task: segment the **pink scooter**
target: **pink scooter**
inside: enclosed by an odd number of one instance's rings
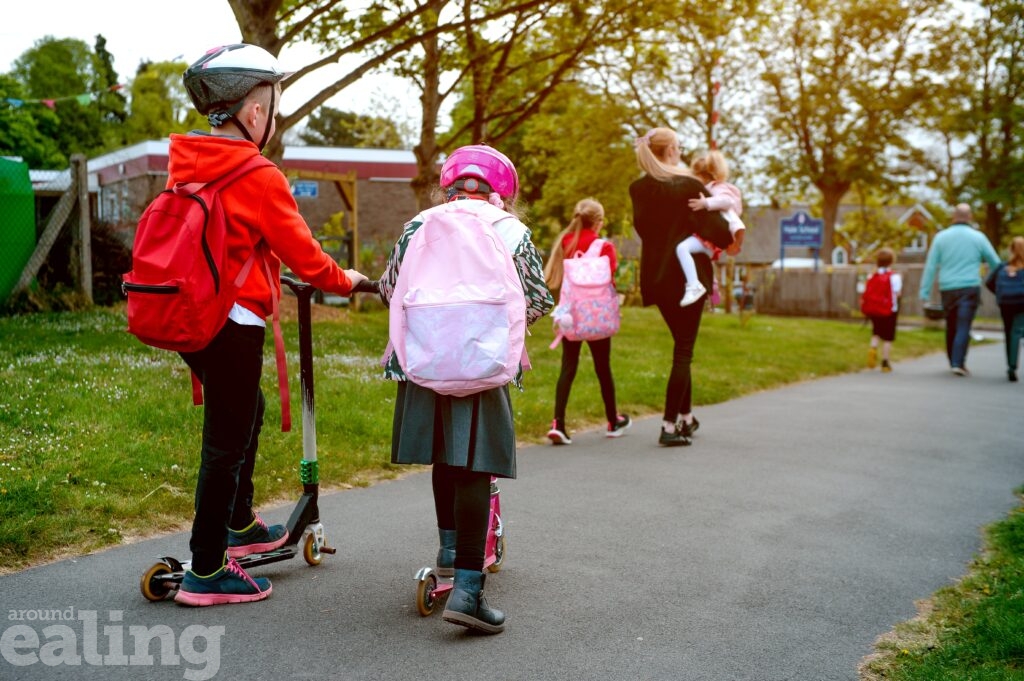
[[[501,570],[505,558],[506,536],[501,518],[500,495],[496,478],[492,476],[490,488],[490,503],[488,531],[485,549],[485,560],[484,567],[488,572],[495,573]],[[432,567],[423,567],[416,574],[417,588],[416,603],[419,614],[425,617],[430,616],[438,605],[453,588],[453,581],[449,578],[439,578]]]

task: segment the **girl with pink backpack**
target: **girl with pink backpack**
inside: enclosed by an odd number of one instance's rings
[[[561,369],[556,388],[554,419],[547,436],[556,446],[573,444],[566,426],[566,411],[570,393],[577,372],[583,341],[589,346],[598,379],[607,420],[606,437],[620,437],[631,424],[630,416],[617,412],[614,381],[610,367],[611,337],[618,328],[619,311],[616,297],[614,306],[602,305],[603,310],[613,306],[614,322],[602,337],[576,336],[572,327],[578,320],[566,321],[567,317],[580,314],[579,310],[565,310],[560,316],[556,315],[556,346],[560,341],[562,348]],[[598,201],[587,197],[576,204],[572,221],[557,237],[544,271],[547,285],[552,290],[563,288],[567,260],[588,257],[601,258],[603,267],[610,268],[607,286],[611,295],[616,296],[613,283],[617,264],[617,255],[613,242],[598,238],[604,219],[604,208]],[[566,291],[562,290],[559,308],[566,306]]]
[[[440,546],[435,573],[455,579],[442,616],[445,621],[488,634],[503,632],[505,617],[502,611],[489,607],[483,597],[485,552],[490,511],[491,477],[516,477],[516,441],[508,383],[522,389],[522,369],[529,364],[512,346],[521,343],[520,323],[528,326],[549,312],[554,302],[544,282],[541,259],[513,205],[520,189],[516,168],[505,155],[488,146],[474,145],[458,148],[446,159],[441,171],[438,204],[409,220],[393,249],[380,282],[380,298],[391,310],[390,342],[383,361],[385,377],[397,381],[391,459],[392,463],[433,465],[432,482]],[[475,288],[496,289],[492,307],[508,308],[507,283],[520,292],[519,307],[515,315],[494,314],[492,326],[466,341],[465,365],[492,365],[502,377],[512,361],[512,379],[468,393],[478,376],[447,376],[451,361],[429,366],[415,357],[426,357],[432,342],[443,355],[458,327],[451,318],[460,301],[430,301],[431,296],[443,297],[451,293],[427,285],[444,275],[422,260],[441,257],[432,250],[441,242],[450,249],[444,262],[456,269],[463,258],[483,257],[488,245],[481,238],[493,245],[494,269],[504,273],[510,256],[514,281],[492,280]],[[451,220],[469,220],[474,243],[455,243],[457,231]],[[463,327],[480,326],[480,300],[467,304]],[[459,287],[467,291],[477,282],[462,282]],[[464,271],[480,271],[475,263]],[[431,325],[431,317],[444,321]]]

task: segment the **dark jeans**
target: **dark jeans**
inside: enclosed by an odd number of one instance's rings
[[[1016,371],[1018,364],[1020,343],[1024,337],[1024,305],[1001,305],[1000,310],[1004,328],[1007,363],[1008,369]]]
[[[704,299],[682,308],[675,302],[659,303],[658,308],[670,331],[673,338],[672,365],[666,389],[665,407],[663,417],[665,421],[675,421],[678,415],[690,413],[692,406],[691,362],[704,308]]]
[[[432,482],[437,522],[439,529],[456,530],[456,551],[454,568],[481,571],[484,567],[490,503],[490,473],[477,472],[436,462],[432,469]]]
[[[586,342],[590,349],[596,374],[599,382],[606,418],[609,423],[615,423],[618,415],[615,394],[615,387],[610,364],[611,338]],[[578,368],[583,341],[571,341],[563,339],[561,343],[562,351],[561,369],[556,388],[554,416],[559,422],[564,424],[567,406],[571,390]]]
[[[946,314],[946,327],[945,331],[947,355],[951,368],[964,368],[970,340],[970,333],[974,317],[980,302],[980,286],[940,291],[942,303]]]
[[[239,325],[229,319],[225,326],[205,349],[195,353],[183,353],[182,357],[199,378],[204,387],[204,416],[201,455],[195,498],[195,515],[190,543],[193,558],[192,569],[199,575],[210,574],[222,565],[227,546],[228,528],[242,529],[252,521],[253,484],[252,480],[266,400],[260,388],[265,328],[258,326]]]

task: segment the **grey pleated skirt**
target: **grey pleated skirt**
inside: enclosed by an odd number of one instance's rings
[[[516,478],[516,449],[512,407],[508,386],[496,388],[465,397],[457,397],[442,395],[408,381],[398,381],[393,425],[391,462],[398,464],[425,464],[442,463],[507,478]]]

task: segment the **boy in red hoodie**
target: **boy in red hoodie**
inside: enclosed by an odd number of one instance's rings
[[[251,578],[234,559],[278,548],[287,540],[287,529],[281,525],[267,526],[253,509],[252,479],[265,402],[260,386],[267,316],[272,315],[274,296],[280,296],[279,270],[282,261],[303,280],[323,290],[346,296],[365,276],[353,270],[343,270],[321,248],[298,211],[287,180],[278,168],[268,165],[250,172],[219,191],[228,226],[229,257],[224,278],[231,281],[257,247],[261,253],[247,278],[223,328],[205,349],[181,356],[202,382],[205,396],[201,459],[195,498],[195,515],[190,542],[192,561],[174,600],[187,605],[200,606],[261,600],[271,595],[271,582],[265,578]],[[285,73],[271,54],[254,45],[236,44],[212,49],[185,71],[182,79],[196,110],[208,116],[212,131],[170,135],[168,188],[176,183],[211,182],[259,154],[276,131],[275,117]]]

